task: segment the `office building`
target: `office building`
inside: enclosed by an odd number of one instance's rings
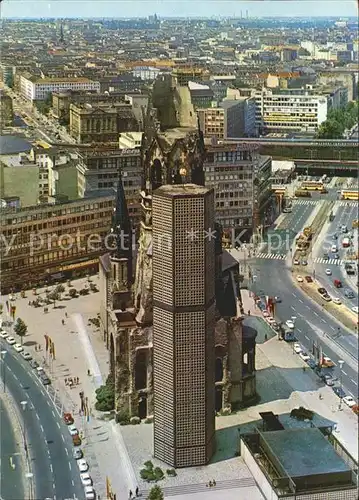
[[[83,77],[65,78],[41,78],[21,75],[20,80],[20,91],[22,96],[26,99],[31,101],[44,100],[53,92],[57,92],[69,90],[94,91],[100,92],[100,83]]]
[[[248,239],[255,232],[260,230],[266,223],[272,195],[270,178],[271,174],[271,158],[267,156],[261,156],[258,152],[258,146],[252,144],[223,142],[207,145],[206,149],[207,153],[204,165],[205,179],[205,185],[209,188],[213,187],[215,191],[215,201],[216,221],[221,225],[225,232],[230,232],[234,230],[236,234],[243,231],[243,239]]]
[[[70,133],[76,140],[79,144],[103,143],[110,142],[116,143],[120,132],[138,130],[138,124],[133,113],[131,104],[122,103],[110,105],[103,103],[93,104],[70,104]]]
[[[0,248],[1,256],[1,277],[2,293],[7,293],[12,289],[16,290],[27,289],[56,280],[79,276],[98,270],[98,258],[104,251],[104,238],[109,232],[111,226],[115,196],[115,190],[106,190],[108,192],[96,193],[96,196],[66,203],[39,205],[17,209],[7,208],[2,210],[0,214],[0,221],[3,237]],[[6,242],[11,242],[10,246],[6,248]]]
[[[154,456],[174,467],[200,466],[208,463],[214,451],[215,443],[215,375],[214,371],[215,357],[215,259],[214,238],[207,236],[214,227],[214,197],[213,190],[192,184],[160,186],[153,194],[152,208],[153,226],[153,302],[154,409]]]

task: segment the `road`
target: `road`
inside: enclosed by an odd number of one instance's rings
[[[358,339],[352,335],[350,331],[323,310],[321,306],[312,301],[293,283],[290,268],[285,262],[277,260],[257,260],[252,263],[256,277],[250,288],[257,294],[261,289],[267,296],[278,296],[282,297],[282,304],[277,304],[276,316],[282,323],[295,316],[296,335],[298,339],[308,351],[312,350],[314,341],[323,346],[324,353],[330,357],[338,367],[338,360],[343,358],[346,362],[343,371],[343,387],[356,398],[358,390],[357,380],[358,376]],[[342,335],[334,339],[338,334]],[[343,353],[341,346],[345,349]]]
[[[349,309],[358,304],[358,290],[356,286],[356,282],[358,277],[357,270],[354,277],[347,276],[344,265],[348,251],[342,248],[342,238],[348,236],[341,233],[341,226],[346,225],[349,232],[352,232],[352,224],[353,220],[358,218],[358,207],[356,202],[348,202],[338,201],[334,209],[335,217],[334,221],[326,223],[323,227],[322,232],[313,248],[312,257],[313,267],[316,279],[329,291],[332,297],[338,297]],[[331,252],[331,248],[334,243],[338,248],[339,259],[335,260]],[[344,296],[344,289],[351,289],[355,296],[352,300]],[[339,289],[335,288],[333,282],[334,278],[341,280],[343,284],[343,288]],[[323,258],[324,253],[328,254],[330,258],[329,261]],[[331,275],[326,274],[327,269],[331,271]],[[334,239],[334,235],[338,235],[338,240]],[[350,252],[354,251],[351,247]],[[357,247],[357,241],[354,240]],[[358,234],[356,229],[355,234]]]
[[[20,477],[24,477],[26,472],[22,468],[22,464],[19,458],[21,453],[20,446],[22,446],[22,442],[20,436],[16,436],[13,427],[10,417],[4,404],[2,399],[0,397],[0,421],[1,437],[0,458],[1,462],[0,473],[0,488],[1,498],[4,500],[17,500],[25,498],[24,485],[24,481],[18,479]]]
[[[21,358],[5,341],[1,340],[1,348],[8,351],[6,358],[6,386],[23,415],[25,427],[25,431],[36,487],[36,497],[41,499],[48,498],[66,499],[75,497],[82,500],[84,495],[76,462],[72,457],[72,445],[71,438],[65,425],[55,411],[41,383],[26,361]],[[21,411],[21,404],[23,400],[28,401],[28,406],[25,411]]]

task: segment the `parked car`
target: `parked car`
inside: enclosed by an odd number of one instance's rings
[[[300,261],[298,259],[294,259],[293,264],[296,265],[300,265]]]
[[[324,356],[322,361],[322,365],[326,367],[334,367],[335,365],[335,364],[329,357],[325,356]]]
[[[310,357],[306,352],[302,351],[303,352],[299,353],[299,355],[303,361],[307,362],[310,358]]]
[[[84,488],[85,498],[87,500],[95,500],[96,496],[96,494],[94,488],[91,486],[87,486]]]
[[[316,364],[314,360],[311,358],[306,361],[308,365],[311,369],[315,369],[316,368]]]
[[[76,446],[80,446],[82,443],[82,441],[79,435],[77,434],[72,436],[73,445],[76,447]]]
[[[332,274],[332,273],[331,269],[326,269],[325,271],[326,275],[331,276]]]
[[[64,421],[66,425],[71,425],[75,422],[74,421],[72,414],[68,412],[65,412],[63,416]]]
[[[307,266],[308,264],[307,260],[302,260],[301,263],[302,266]]]
[[[355,400],[350,396],[346,396],[342,398],[344,403],[351,408],[355,406],[356,404]]]
[[[327,374],[327,375],[324,376],[324,381],[326,384],[326,385],[330,386],[334,386],[334,382],[331,376]]]
[[[83,472],[85,473],[81,473],[80,476],[81,481],[84,486],[91,486],[93,483],[92,479],[89,473],[87,472]]]
[[[12,345],[16,344],[16,339],[15,341],[14,337],[11,336],[6,338],[6,342],[10,345]]]
[[[282,301],[280,297],[279,296],[275,296],[274,298],[276,303],[281,303]]]
[[[69,425],[68,429],[71,436],[73,436],[77,434],[79,434],[79,432],[76,426],[72,424],[73,425]]]
[[[36,369],[40,366],[39,365],[36,360],[30,360],[29,365],[30,363],[31,368]]]
[[[73,458],[76,460],[78,460],[82,458],[83,456],[83,452],[81,448],[75,448],[73,451]]]
[[[27,351],[23,351],[21,354],[24,359],[29,361],[32,360],[32,355],[28,352]]]
[[[313,281],[312,277],[310,276],[305,276],[305,279],[307,283],[312,283]]]
[[[291,320],[287,320],[286,323],[287,327],[291,329],[294,329],[295,326],[293,321]]]
[[[81,459],[77,461],[80,472],[87,472],[89,468],[89,466],[86,460],[85,459]]]
[[[10,336],[9,335],[9,334],[3,330],[0,332],[0,337],[4,339],[5,339]]]
[[[299,343],[294,343],[293,348],[294,352],[298,354],[300,354],[302,351],[302,349]]]
[[[343,398],[347,395],[346,394],[344,390],[340,387],[332,387],[333,391],[338,397]]]
[[[353,312],[358,314],[359,312],[359,307],[358,306],[354,306],[353,308],[352,306],[352,310]]]
[[[338,304],[336,305],[341,305],[342,303],[340,299],[338,298],[332,298],[333,303]]]
[[[24,349],[22,345],[18,343],[16,343],[13,345],[13,349],[14,348],[16,352],[21,353]]]
[[[301,283],[303,282],[303,277],[299,275],[297,277],[297,281]]]
[[[328,294],[327,293],[327,292],[325,288],[321,287],[319,288],[318,289],[318,293],[322,295]]]
[[[324,294],[322,297],[325,301],[330,302],[332,299],[331,298],[328,294]]]
[[[45,385],[49,385],[51,384],[51,380],[50,379],[46,374],[44,371],[42,374],[41,372],[40,378],[43,384],[43,385],[47,386]]]

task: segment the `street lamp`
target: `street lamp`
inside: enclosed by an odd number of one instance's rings
[[[5,394],[6,390],[6,379],[5,381],[6,372],[5,359],[7,352],[6,350],[1,350],[2,368],[3,387],[3,391]]]
[[[28,456],[28,450],[26,438],[26,431],[25,420],[25,416],[23,416],[23,431],[24,447],[26,455],[27,458]],[[28,402],[26,401],[22,401],[20,402],[23,412],[25,412],[27,407]]]
[[[344,363],[344,361],[342,360],[338,360],[340,371],[340,398],[339,406],[338,408],[340,412],[342,409],[342,370]]]

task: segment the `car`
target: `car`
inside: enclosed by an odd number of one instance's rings
[[[307,266],[308,264],[307,260],[302,260],[301,263],[302,266]]]
[[[64,421],[66,425],[71,425],[75,422],[74,421],[72,414],[68,412],[65,412],[63,416]]]
[[[335,366],[334,362],[327,356],[324,356],[322,360],[322,365],[326,367],[328,367],[330,368]]]
[[[0,337],[4,339],[5,339],[10,336],[9,335],[7,332],[6,332],[2,330],[0,333]]]
[[[307,362],[310,358],[310,357],[307,353],[302,351],[303,352],[299,353],[299,355],[303,361]]]
[[[76,447],[81,445],[82,443],[82,441],[79,435],[77,434],[72,436],[73,445]]]
[[[15,341],[14,337],[11,336],[6,338],[6,342],[10,345],[12,345],[16,344],[16,339]]]
[[[315,369],[316,367],[316,362],[312,359],[311,358],[306,361],[308,365],[311,369]]]
[[[29,365],[30,363],[31,368],[36,369],[37,369],[39,365],[36,360],[32,360],[34,359],[30,360]]]
[[[263,314],[263,317],[268,318],[270,315],[265,309],[262,314]]]
[[[325,288],[321,287],[319,288],[318,289],[318,293],[322,295],[326,295],[328,294]]]
[[[354,306],[353,308],[352,306],[352,310],[353,312],[358,314],[359,312],[359,307],[358,306]]]
[[[32,360],[32,356],[29,352],[25,351],[22,351],[21,354],[24,359],[28,361]]]
[[[287,327],[291,329],[294,329],[294,325],[295,326],[293,321],[291,320],[287,320],[286,323]]]
[[[43,385],[47,386],[45,385],[50,385],[51,383],[51,381],[49,377],[45,374],[44,374],[40,377],[43,384]]]
[[[294,265],[300,265],[300,261],[298,259],[294,259],[293,262]]]
[[[327,385],[331,387],[334,386],[334,382],[331,376],[327,374],[327,375],[324,376],[324,381],[326,384]]]
[[[77,461],[80,472],[87,472],[89,468],[89,466],[86,460],[85,459],[81,459]]]
[[[332,299],[331,298],[328,294],[324,294],[322,297],[325,301],[330,302]]]
[[[327,253],[323,253],[323,259],[328,260],[329,260],[329,254]]]
[[[305,276],[305,281],[308,283],[312,283],[313,281],[312,277],[310,276]]]
[[[302,351],[302,349],[299,343],[294,343],[293,345],[293,349],[295,353],[300,354]]]
[[[333,387],[332,389],[335,394],[341,398],[344,398],[346,395],[345,391],[340,387]]]
[[[303,277],[298,275],[297,277],[297,281],[301,283],[303,282]]]
[[[68,429],[71,436],[73,436],[77,434],[78,436],[79,432],[76,426],[72,424],[73,425],[69,425]]]
[[[332,238],[333,240],[337,240],[338,239],[338,235],[336,233],[334,234],[333,234]]]
[[[335,287],[338,288],[342,288],[342,286],[343,286],[341,281],[337,279],[333,279],[335,280],[333,282]]]
[[[331,269],[326,269],[325,272],[326,275],[331,276],[332,274],[332,273]]]
[[[75,460],[79,460],[79,459],[83,458],[83,453],[82,449],[78,448],[75,448],[73,451],[73,457]]]
[[[272,325],[276,323],[275,319],[271,316],[270,316],[268,317],[267,318],[267,322]]]
[[[278,323],[275,322],[271,324],[271,326],[275,331],[279,331],[280,327]]]
[[[335,253],[333,256],[334,259],[336,260],[340,259],[340,257],[338,253]]]
[[[93,482],[91,477],[89,473],[87,472],[83,472],[85,473],[81,473],[80,476],[81,481],[84,486],[92,486]]]
[[[335,297],[336,298],[332,298],[333,303],[339,305],[343,304],[342,303],[340,299]]]
[[[96,496],[96,494],[94,488],[91,486],[87,486],[84,488],[85,498],[87,500],[95,500]]]
[[[21,353],[24,349],[22,345],[18,343],[15,343],[13,346],[13,347],[17,353],[18,352]]]
[[[279,296],[275,296],[274,299],[276,303],[281,303],[282,301],[280,297]]]
[[[355,295],[354,294],[352,291],[352,290],[349,289],[345,289],[344,294],[347,298],[352,299],[353,299]],[[7,340],[8,342],[8,339]]]
[[[352,396],[346,396],[342,398],[343,402],[348,406],[351,408],[356,405],[356,403],[354,399],[353,400]]]

